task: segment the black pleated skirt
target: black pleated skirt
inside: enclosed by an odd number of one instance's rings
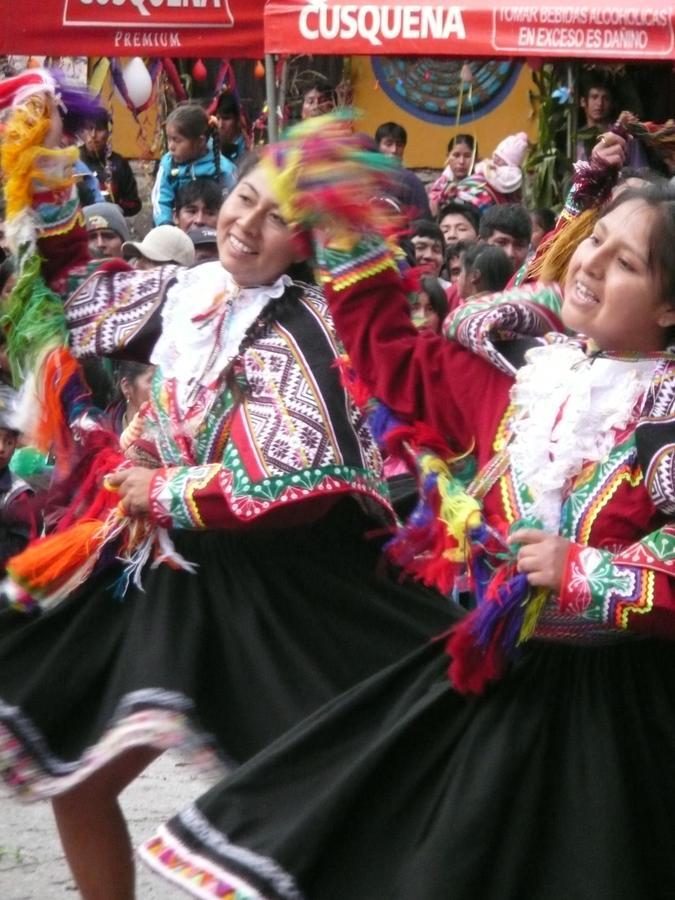
[[[485,694],[469,700],[454,693],[447,679],[443,642],[431,643],[349,690],[251,760],[158,831],[140,850],[150,866],[197,897],[278,900],[619,900],[672,900],[675,894],[675,645],[666,642],[632,641],[592,648],[534,643],[518,667]]]
[[[66,790],[131,746],[176,747],[214,752],[230,763],[247,759],[312,711],[358,681],[429,640],[457,617],[447,600],[414,585],[400,584],[380,571],[378,546],[363,537],[369,525],[357,505],[348,499],[312,526],[246,532],[175,533],[178,552],[198,565],[197,575],[162,567],[144,572],[143,591],[131,588],[121,601],[114,596],[115,572],[103,573],[53,610],[34,619],[12,610],[0,614],[0,765],[7,781],[28,797],[50,796]]]

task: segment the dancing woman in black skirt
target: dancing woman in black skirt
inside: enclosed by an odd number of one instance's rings
[[[419,420],[447,438],[455,454],[472,447],[479,468],[463,499],[456,491],[441,516],[465,557],[465,571],[479,604],[445,639],[425,646],[354,687],[300,724],[171,821],[142,846],[142,856],[155,870],[199,898],[235,897],[239,900],[404,900],[626,900],[675,897],[672,849],[675,838],[675,648],[675,548],[673,468],[675,389],[675,353],[670,349],[675,321],[675,192],[668,187],[627,191],[613,201],[572,257],[565,286],[537,286],[510,292],[466,318],[457,343],[417,335],[408,322],[406,303],[395,267],[376,238],[357,247],[324,246],[320,256],[335,323],[362,381],[404,421]],[[537,329],[542,309],[585,339],[555,334],[535,340],[513,385],[514,350],[508,337]],[[344,275],[368,267],[373,275],[350,284]]]
[[[338,346],[322,290],[293,275],[307,251],[282,216],[265,171],[259,164],[246,169],[221,210],[218,223],[219,261],[186,270],[172,265],[137,273],[120,261],[90,263],[65,151],[57,150],[60,121],[57,88],[48,73],[31,71],[16,84],[14,108],[4,131],[3,168],[8,175],[9,231],[20,254],[21,278],[10,303],[10,349],[20,347],[20,326],[57,323],[40,356],[31,340],[22,346],[43,376],[40,390],[47,417],[63,409],[75,451],[98,443],[97,463],[75,473],[93,491],[85,511],[82,486],[54,532],[9,564],[12,583],[4,587],[15,605],[0,615],[0,759],[7,782],[28,798],[51,797],[68,861],[84,898],[127,900],[133,896],[132,852],[116,796],[159,752],[170,747],[207,751],[234,763],[249,757],[310,712],[362,678],[424,643],[455,617],[442,596],[386,578],[378,564],[379,542],[363,536],[386,529],[393,518],[381,475],[381,458],[364,416],[342,388]],[[155,364],[150,399],[117,441],[90,409],[74,358],[106,354]],[[57,346],[60,333],[68,334],[69,346]],[[66,296],[64,317],[57,295]]]

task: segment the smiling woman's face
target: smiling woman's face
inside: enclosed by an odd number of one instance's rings
[[[220,262],[241,287],[273,284],[297,258],[293,244],[291,232],[280,213],[278,203],[270,188],[265,172],[258,166],[242,176],[221,207],[217,224],[217,238]]]
[[[663,349],[666,343],[667,329],[675,323],[675,310],[664,301],[659,277],[649,259],[650,237],[656,222],[656,212],[640,199],[632,199],[616,207],[598,221],[591,236],[581,242],[570,261],[564,294],[562,317],[567,328],[593,339],[602,350],[643,352]]]

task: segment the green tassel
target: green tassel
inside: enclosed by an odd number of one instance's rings
[[[6,301],[0,322],[0,326],[6,335],[6,346],[14,383],[18,386],[23,382],[27,374],[33,370],[37,361],[47,349],[68,344],[68,333],[62,301],[46,284],[40,273],[41,260],[37,254],[33,254],[22,262],[19,278]]]

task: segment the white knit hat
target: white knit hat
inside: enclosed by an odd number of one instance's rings
[[[509,136],[500,142],[493,153],[493,157],[498,156],[507,164],[518,167],[522,166],[526,156],[528,148],[528,138],[526,132],[520,132]]]
[[[186,233],[174,225],[167,224],[158,226],[150,230],[142,241],[138,242],[127,241],[122,246],[122,252],[125,259],[129,259],[140,255],[154,262],[161,263],[167,263],[171,262],[185,266],[192,266],[195,261],[195,252],[193,243]]]

